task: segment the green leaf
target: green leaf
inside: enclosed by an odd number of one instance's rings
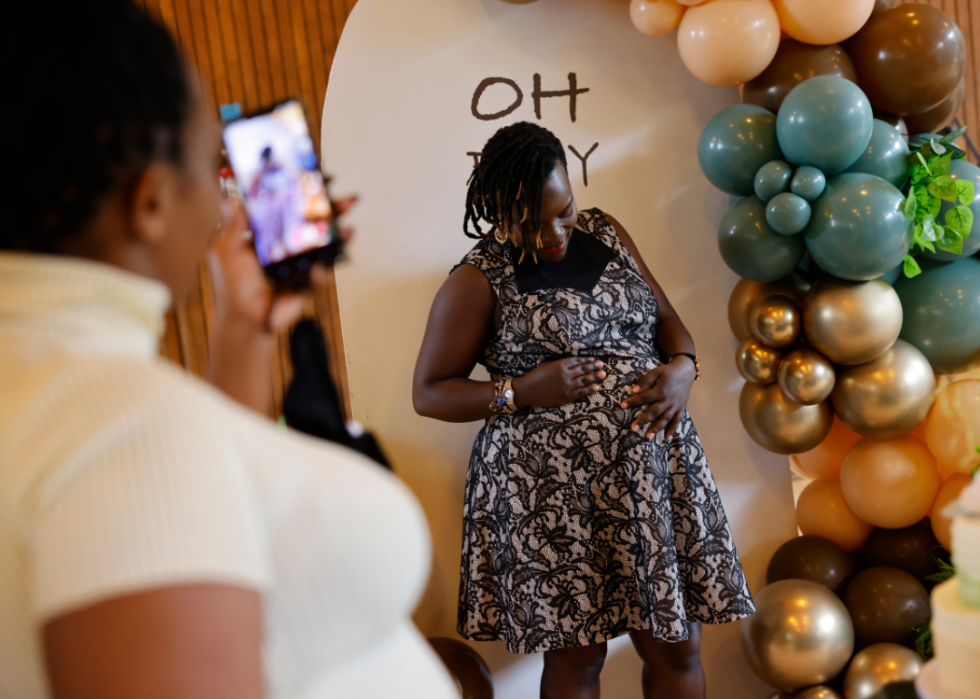
[[[932,634],[930,621],[927,620],[914,629],[916,636],[914,644],[916,652],[925,660],[930,660],[934,655],[933,635]]]
[[[909,220],[915,220],[915,216],[918,206],[918,202],[913,192],[915,188],[913,188],[905,200],[903,211],[906,216]]]
[[[925,216],[930,215],[934,217],[939,213],[941,205],[941,200],[929,192],[927,187],[914,188],[915,195],[918,202],[916,214],[917,221],[921,223]]]
[[[912,256],[906,255],[903,265],[903,270],[906,277],[911,278],[918,276],[922,271],[920,266]]]
[[[973,202],[975,195],[975,184],[971,181],[957,179],[959,180],[955,180],[959,199],[962,204],[968,206]]]
[[[935,218],[930,214],[925,217],[922,224],[922,239],[929,241],[937,241],[941,236],[941,232],[935,224]]]
[[[939,572],[926,576],[926,580],[939,583],[944,582],[953,577],[956,573],[956,568],[943,560],[934,556],[934,560],[939,570]]]
[[[945,219],[946,226],[963,238],[969,237],[971,231],[974,218],[973,211],[969,208],[960,204],[946,212]]]
[[[923,181],[930,176],[926,165],[913,161],[912,160],[909,171],[912,184],[917,184]]]
[[[958,255],[963,254],[963,237],[959,234],[950,228],[944,229],[939,226],[935,227],[943,232],[938,238],[936,246],[941,250],[949,252]]]
[[[952,153],[946,153],[948,154],[932,158],[929,163],[930,174],[934,177],[939,177],[947,175],[949,171],[952,158]]]
[[[933,138],[930,142],[932,151],[938,155],[942,155],[946,153],[946,149],[944,145],[942,145],[940,141]]]
[[[948,147],[951,154],[953,160],[964,159],[966,158],[966,152],[958,147],[952,145]]]
[[[946,174],[935,178],[927,187],[928,191],[935,196],[946,201],[955,202],[958,195],[958,191],[955,180]]]
[[[967,130],[967,126],[964,126],[947,134],[940,139],[939,138],[939,143],[943,145],[949,145],[960,138]]]

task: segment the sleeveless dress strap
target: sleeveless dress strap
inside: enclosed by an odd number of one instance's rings
[[[505,304],[511,301],[517,293],[511,261],[503,245],[490,237],[479,241],[462,259],[459,263],[452,268],[450,274],[463,264],[470,264],[483,272],[490,282],[501,302]]]

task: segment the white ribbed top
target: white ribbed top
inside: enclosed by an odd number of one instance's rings
[[[61,614],[115,596],[158,586],[196,582],[224,582],[262,591],[266,626],[265,652],[269,697],[370,699],[394,697],[440,699],[457,696],[452,682],[409,619],[429,572],[430,550],[424,515],[407,489],[390,474],[356,454],[324,442],[283,432],[155,355],[169,296],[164,286],[105,265],[64,258],[0,253],[0,699],[38,699],[48,696],[39,639],[40,625]]]

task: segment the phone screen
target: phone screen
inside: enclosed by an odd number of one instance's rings
[[[235,120],[225,125],[224,138],[229,160],[252,227],[254,245],[260,262],[273,277],[285,278],[307,271],[313,259],[333,260],[309,254],[330,247],[337,239],[332,208],[318,163],[302,105],[296,101],[288,101],[260,114]]]

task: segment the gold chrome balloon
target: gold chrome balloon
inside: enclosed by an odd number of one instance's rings
[[[740,395],[739,410],[742,423],[750,437],[765,449],[783,455],[803,453],[815,448],[829,433],[833,423],[833,413],[829,400],[809,407],[787,401],[777,384],[761,385],[746,382]]]
[[[884,355],[870,362],[855,366],[838,368],[836,385],[831,395],[834,410],[843,422],[855,432],[865,437],[881,440],[891,439],[907,433],[920,424],[928,414],[936,393],[936,380],[931,366],[925,356],[911,344],[899,339]]]
[[[743,341],[752,335],[748,322],[751,306],[757,300],[766,296],[780,294],[786,295],[800,306],[810,287],[810,283],[803,274],[797,271],[782,279],[774,282],[761,283],[743,279],[738,282],[733,290],[729,300],[728,311],[728,316],[730,328],[739,342]]]
[[[792,402],[808,406],[822,402],[830,396],[835,384],[835,373],[831,363],[814,351],[807,349],[796,349],[785,356],[779,365],[778,372],[778,383],[785,397]]]
[[[888,283],[880,279],[864,282],[851,282],[829,278],[814,283],[803,304],[803,324],[805,337],[810,346],[834,363],[844,365],[855,365],[872,361],[889,349],[898,338],[903,322],[903,310],[897,293]]]
[[[782,355],[780,351],[767,346],[760,342],[753,336],[740,343],[736,351],[736,366],[741,376],[747,381],[759,384],[768,384],[777,380],[777,373]]]
[[[840,694],[831,688],[823,685],[809,687],[802,690],[793,695],[793,699],[842,699]]]
[[[913,680],[920,672],[923,662],[918,654],[906,647],[891,643],[880,643],[865,648],[855,655],[845,675],[843,689],[845,699],[869,699],[887,684],[894,682]]]
[[[757,300],[751,307],[749,318],[749,325],[753,336],[768,346],[779,349],[791,347],[799,341],[802,330],[802,316],[799,306],[786,296],[775,294]]]
[[[817,583],[800,579],[787,579],[770,584],[755,595],[756,612],[741,622],[741,643],[744,655],[753,671],[767,684],[789,692],[826,682],[835,677],[847,664],[854,647],[854,631],[850,617],[843,603],[831,590]]]

